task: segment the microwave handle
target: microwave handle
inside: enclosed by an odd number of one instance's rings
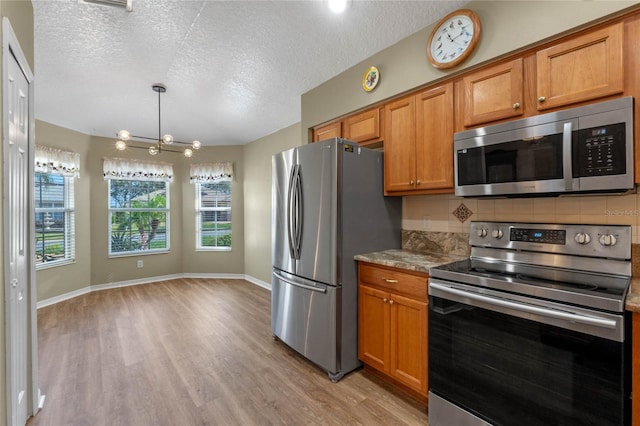
[[[572,122],[570,121],[563,124],[563,166],[564,176],[565,190],[570,191],[574,191],[573,184],[572,161]]]

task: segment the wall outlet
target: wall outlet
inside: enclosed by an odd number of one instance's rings
[[[430,216],[423,216],[423,229],[429,229],[431,225],[431,220]]]
[[[143,268],[143,260],[137,260],[137,268]]]

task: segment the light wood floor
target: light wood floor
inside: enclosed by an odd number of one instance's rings
[[[175,280],[95,292],[40,309],[38,313],[39,339],[39,385],[46,398],[44,407],[27,425],[186,425],[227,424],[232,425],[303,424],[358,425],[427,424],[426,408],[360,369],[351,373],[337,383],[331,383],[326,374],[273,338],[270,329],[270,292],[243,280],[179,279]]]

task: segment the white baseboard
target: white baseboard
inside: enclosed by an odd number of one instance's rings
[[[145,284],[176,279],[185,278],[214,279],[232,279],[245,280],[253,284],[271,291],[271,284],[265,282],[244,274],[226,274],[204,273],[184,273],[182,274],[176,274],[161,276],[103,284],[92,285],[54,297],[42,300],[37,302],[37,309],[52,305],[79,296],[95,291]]]
[[[37,309],[48,306],[70,299],[89,293],[93,290],[88,286],[83,288],[50,298],[42,300],[37,302]]]
[[[267,289],[267,290],[271,291],[271,283],[265,282],[258,279],[249,275],[244,275],[244,279],[260,287]]]

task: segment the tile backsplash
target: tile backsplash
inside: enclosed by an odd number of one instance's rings
[[[619,195],[551,197],[547,198],[483,199],[472,199],[456,197],[452,195],[414,196],[403,197],[403,218],[402,229],[409,231],[424,231],[468,234],[470,222],[475,220],[492,221],[602,224],[632,225],[633,244],[640,244],[640,194]]]

